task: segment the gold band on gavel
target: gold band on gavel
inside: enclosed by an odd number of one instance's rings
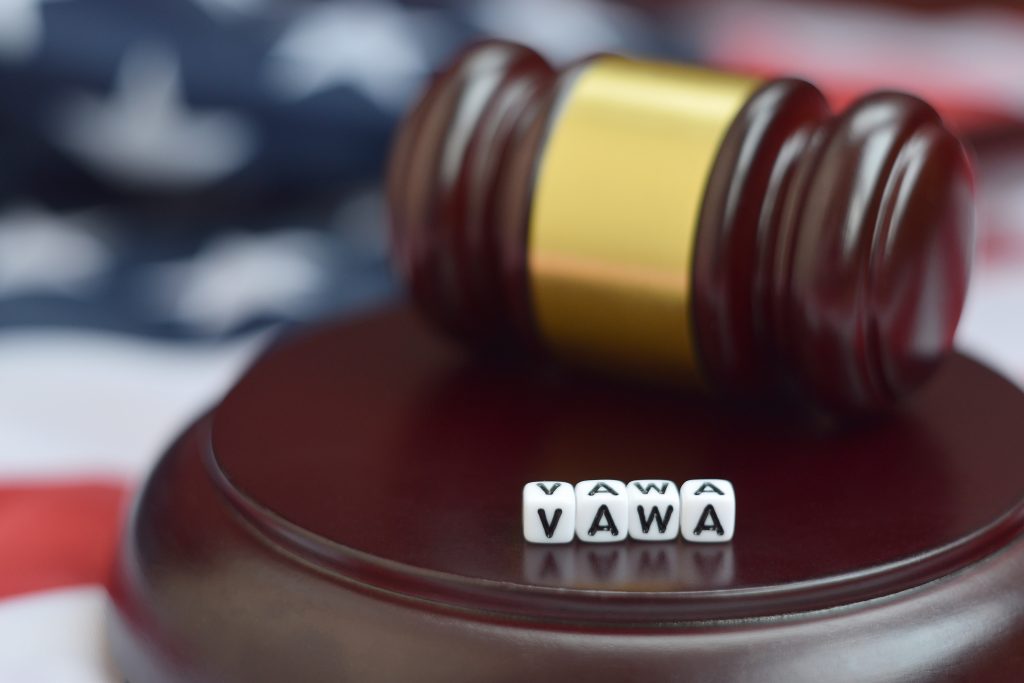
[[[672,376],[695,383],[699,381],[690,299],[693,249],[703,194],[720,144],[731,123],[761,81],[689,67],[602,57],[584,65],[559,105],[540,161],[531,209],[528,256],[532,303],[541,337],[557,352],[587,362],[616,366],[646,376]]]

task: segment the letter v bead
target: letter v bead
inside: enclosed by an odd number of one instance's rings
[[[572,485],[566,482],[550,481],[540,481],[525,484],[522,494],[522,518],[524,538],[527,542],[549,544],[568,543],[573,539],[575,532],[575,494]]]

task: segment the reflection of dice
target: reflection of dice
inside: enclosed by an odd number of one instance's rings
[[[579,539],[586,542],[601,543],[625,540],[628,530],[628,502],[625,484],[617,480],[588,480],[577,483],[575,488],[576,504],[576,529]]]
[[[660,585],[675,586],[679,579],[679,563],[683,552],[687,547],[683,544],[662,544],[641,544],[625,546],[629,563],[629,574],[638,582],[642,582],[653,589]],[[674,529],[678,530],[677,525],[673,524]]]
[[[627,485],[627,494],[629,513],[628,533],[631,539],[645,541],[660,541],[671,540],[678,536],[680,526],[678,522],[679,506],[679,491],[673,482],[666,480],[634,480]]]
[[[536,545],[530,544],[523,547],[523,575],[528,583],[557,587],[572,586],[575,582],[575,545]]]
[[[628,559],[629,546],[619,544],[609,545],[588,545],[578,544],[575,549],[575,578],[578,586],[599,589],[620,589],[629,582],[630,578]]]
[[[523,489],[523,503],[522,508],[524,537],[526,541],[536,543],[567,543],[572,540],[575,530],[575,520],[576,504],[572,485],[566,482],[548,481],[526,483]]]
[[[735,575],[735,558],[732,544],[693,544],[685,543],[680,545],[681,550],[679,570],[677,576],[690,590],[706,590],[728,586],[732,583]]]
[[[734,490],[730,482],[722,479],[699,479],[686,481],[680,489],[680,521],[683,538],[688,541],[703,543],[723,542],[732,540],[735,527],[736,502]]]

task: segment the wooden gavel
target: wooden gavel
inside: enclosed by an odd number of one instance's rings
[[[972,179],[964,149],[930,106],[908,94],[872,94],[834,115],[815,86],[795,79],[762,80],[695,68],[599,55],[556,73],[535,51],[494,40],[469,48],[434,81],[400,129],[388,169],[394,259],[421,310],[444,327],[481,345],[517,341],[576,361],[641,377],[668,378],[729,393],[770,395],[794,389],[821,405],[860,412],[888,405],[920,385],[948,352],[965,297],[973,236]]]

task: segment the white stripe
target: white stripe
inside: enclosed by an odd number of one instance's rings
[[[99,476],[132,479],[140,477],[164,448],[190,420],[218,400],[270,338],[266,332],[226,342],[196,343],[152,341],[119,334],[61,330],[19,330],[0,333],[0,480],[25,479],[33,480]]]
[[[956,336],[957,349],[989,365],[1024,389],[1024,269],[1018,266],[1001,269],[974,269],[963,314]]]
[[[1018,113],[1024,105],[1024,91],[1018,67],[1024,60],[1023,23],[1017,13],[1001,8],[965,6],[954,11],[927,13],[891,7],[868,8],[845,5],[813,7],[804,2],[750,2],[710,3],[697,16],[688,16],[686,35],[700,40],[703,54],[713,63],[749,67],[803,77],[815,82],[857,89],[891,88],[911,91],[933,101],[970,104],[976,107]]]
[[[95,586],[49,591],[0,601],[0,681],[15,683],[118,683],[122,680],[108,660],[104,640],[104,622],[108,599],[103,588]]]

